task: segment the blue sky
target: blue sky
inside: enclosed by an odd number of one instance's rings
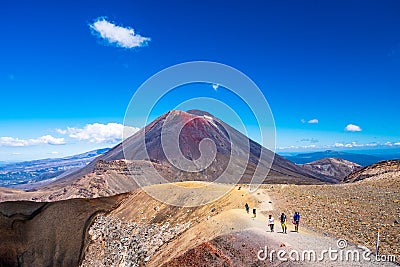
[[[396,1],[109,1],[7,1],[1,2],[0,17],[2,39],[0,53],[0,160],[18,160],[69,155],[100,147],[109,147],[118,142],[118,136],[126,108],[136,89],[148,78],[164,68],[187,61],[202,60],[220,62],[238,69],[250,77],[264,93],[273,113],[277,129],[277,148],[283,152],[326,149],[368,149],[376,147],[392,148],[400,145],[399,100],[400,94],[400,3]],[[133,39],[114,41],[112,31],[120,29],[106,24],[95,26],[96,21],[104,21],[135,31]],[[218,91],[203,89],[204,97],[229,98],[228,94],[221,87]],[[159,111],[173,108],[171,102],[164,101]],[[252,128],[252,120],[245,115],[242,119]],[[184,96],[190,98],[194,90],[188,88]],[[99,36],[103,29],[106,39]]]

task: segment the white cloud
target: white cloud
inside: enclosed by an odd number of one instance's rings
[[[370,147],[374,147],[379,145],[376,143],[367,143],[369,144],[365,144],[365,146]]]
[[[88,141],[92,143],[116,143],[122,141],[124,130],[127,137],[137,132],[139,128],[125,126],[121,124],[115,123],[102,124],[100,123],[86,124],[83,128],[79,128],[69,127],[65,130],[61,129],[56,129],[57,132],[61,134],[68,134],[70,138],[76,139],[82,141]]]
[[[216,90],[220,87],[219,86],[218,84],[213,84],[212,86],[215,91],[218,91]]]
[[[400,142],[395,142],[394,145],[396,146],[400,146]]]
[[[318,124],[319,122],[319,120],[315,118],[316,119],[312,119],[308,120],[308,121],[303,118],[303,119],[300,120],[303,124],[307,122],[307,123],[312,124]]]
[[[68,131],[66,130],[59,129],[55,129],[56,132],[63,135],[67,134]]]
[[[332,146],[335,147],[344,147],[348,148],[363,147],[374,147],[379,145],[379,144],[374,142],[370,143],[360,144],[356,142],[353,142],[349,143],[336,143]],[[384,144],[387,145],[387,144],[388,143]]]
[[[342,143],[336,143],[335,142],[334,147],[343,147],[346,146]]]
[[[17,138],[9,137],[0,137],[0,144],[3,146],[16,146],[14,147],[22,146],[26,146],[28,141],[26,140],[21,139]]]
[[[297,149],[300,147],[296,146],[292,146],[294,145],[290,146],[277,147],[278,150],[284,150]]]
[[[360,132],[362,131],[361,127],[353,124],[348,124],[345,128],[344,130],[346,131],[353,132]]]
[[[56,138],[50,135],[46,135],[35,139],[22,139],[11,137],[0,137],[0,146],[1,146],[22,147],[36,145],[44,144],[57,145],[61,145],[65,144],[65,139],[63,138]]]
[[[360,144],[361,143],[353,142],[347,143],[341,142],[337,142],[331,145],[321,145],[319,146],[314,144],[299,146],[295,146],[277,147],[278,150],[308,149],[319,149],[344,148],[355,148],[370,147],[385,146],[389,146],[394,145],[397,143],[392,144],[389,142],[382,144],[376,143],[376,142]],[[396,144],[400,145],[400,141]]]
[[[309,148],[317,148],[317,146],[313,144],[314,145],[306,145],[301,147],[304,148],[306,149]]]
[[[56,138],[50,135],[46,135],[39,138],[40,139],[34,140],[39,144],[43,143],[43,144],[60,145],[65,144],[65,142],[64,138]]]
[[[146,46],[151,39],[147,37],[143,37],[135,33],[134,29],[128,27],[124,27],[118,26],[108,21],[104,18],[98,18],[94,23],[89,25],[92,30],[92,32],[105,40],[110,44],[125,48],[132,48]]]

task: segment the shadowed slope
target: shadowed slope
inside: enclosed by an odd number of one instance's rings
[[[81,259],[86,242],[86,233],[93,217],[100,212],[104,212],[110,210],[114,207],[122,200],[123,196],[116,196],[107,198],[101,198],[93,200],[79,199],[48,203],[41,203],[21,201],[22,202],[8,202],[0,203],[0,266],[77,266]]]

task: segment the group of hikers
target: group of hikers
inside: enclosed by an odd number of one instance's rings
[[[279,220],[281,224],[282,229],[282,233],[287,234],[287,218],[286,214],[282,212],[282,213],[279,218]],[[299,212],[295,212],[293,216],[293,220],[292,221],[295,227],[295,232],[298,232],[300,220],[300,214]],[[274,232],[274,217],[273,219],[272,215],[269,215],[268,219],[268,223],[271,232]]]
[[[279,217],[279,220],[281,224],[282,229],[282,233],[287,234],[287,217],[285,213],[283,211],[282,213]],[[295,232],[298,232],[300,220],[300,213],[296,211],[293,216],[293,221],[292,221],[295,227]],[[274,221],[275,221],[274,217],[270,214],[268,217],[268,226],[270,227],[270,231],[273,232],[274,232],[274,225],[275,225]],[[245,205],[246,212],[249,213],[250,209],[250,208],[247,202]],[[256,216],[256,210],[257,209],[253,208],[253,218],[257,217]]]
[[[249,214],[250,208],[247,202],[245,205],[246,212]],[[253,218],[257,217],[256,216],[256,208],[253,208],[253,212],[252,210],[253,214]]]

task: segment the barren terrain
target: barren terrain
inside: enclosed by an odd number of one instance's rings
[[[208,200],[210,193],[228,191],[225,195],[215,201],[196,207],[182,207],[165,204],[151,197],[142,189],[136,189],[129,193],[112,197],[89,199],[72,199],[48,203],[20,202],[8,202],[0,203],[0,228],[3,253],[0,258],[6,266],[58,265],[71,266],[258,266],[393,266],[387,263],[367,262],[333,262],[326,258],[321,261],[290,261],[278,260],[275,253],[272,261],[257,258],[258,252],[266,247],[270,250],[284,250],[288,253],[293,250],[301,251],[314,249],[318,256],[324,249],[337,248],[336,239],[328,236],[343,237],[358,244],[364,244],[364,239],[349,238],[357,235],[355,229],[341,228],[332,223],[334,231],[325,231],[328,235],[321,233],[327,220],[321,219],[325,224],[313,224],[310,218],[318,210],[322,218],[328,218],[330,208],[327,201],[319,201],[323,196],[338,197],[332,203],[338,206],[342,196],[357,198],[359,194],[354,190],[346,190],[338,194],[342,187],[358,185],[314,186],[264,185],[256,192],[250,193],[247,185],[238,185],[229,191],[230,185],[201,182],[183,182],[181,183],[155,185],[145,189],[160,192],[175,200],[191,203],[193,196],[178,188],[208,190],[200,198]],[[299,234],[292,232],[293,226],[289,224],[288,234],[281,234],[277,216],[283,208],[290,214],[298,208],[303,217],[302,223],[315,228],[301,226]],[[269,232],[266,217],[270,213],[276,218],[276,233]],[[257,210],[257,217],[247,213],[244,208],[245,202]],[[345,219],[345,210],[351,206],[345,206],[339,208],[338,219]],[[383,245],[382,252],[391,251],[392,246]],[[298,199],[310,199],[302,202],[301,207],[295,204]],[[399,241],[397,239],[387,239],[388,234],[384,230],[385,240]],[[383,209],[389,214],[393,206]],[[356,249],[355,245],[349,244],[349,249]],[[369,187],[368,180],[363,186]],[[375,208],[368,208],[374,213]],[[369,197],[363,195],[364,201]]]
[[[302,214],[301,224],[312,230],[322,234],[345,239],[350,242],[366,246],[375,252],[375,248],[378,229],[380,233],[380,254],[395,255],[400,259],[400,226],[399,222],[400,214],[400,172],[392,172],[390,173],[383,173],[359,182],[339,185],[307,186],[285,185],[275,185],[267,191],[271,196],[277,209],[291,215],[297,210]]]

